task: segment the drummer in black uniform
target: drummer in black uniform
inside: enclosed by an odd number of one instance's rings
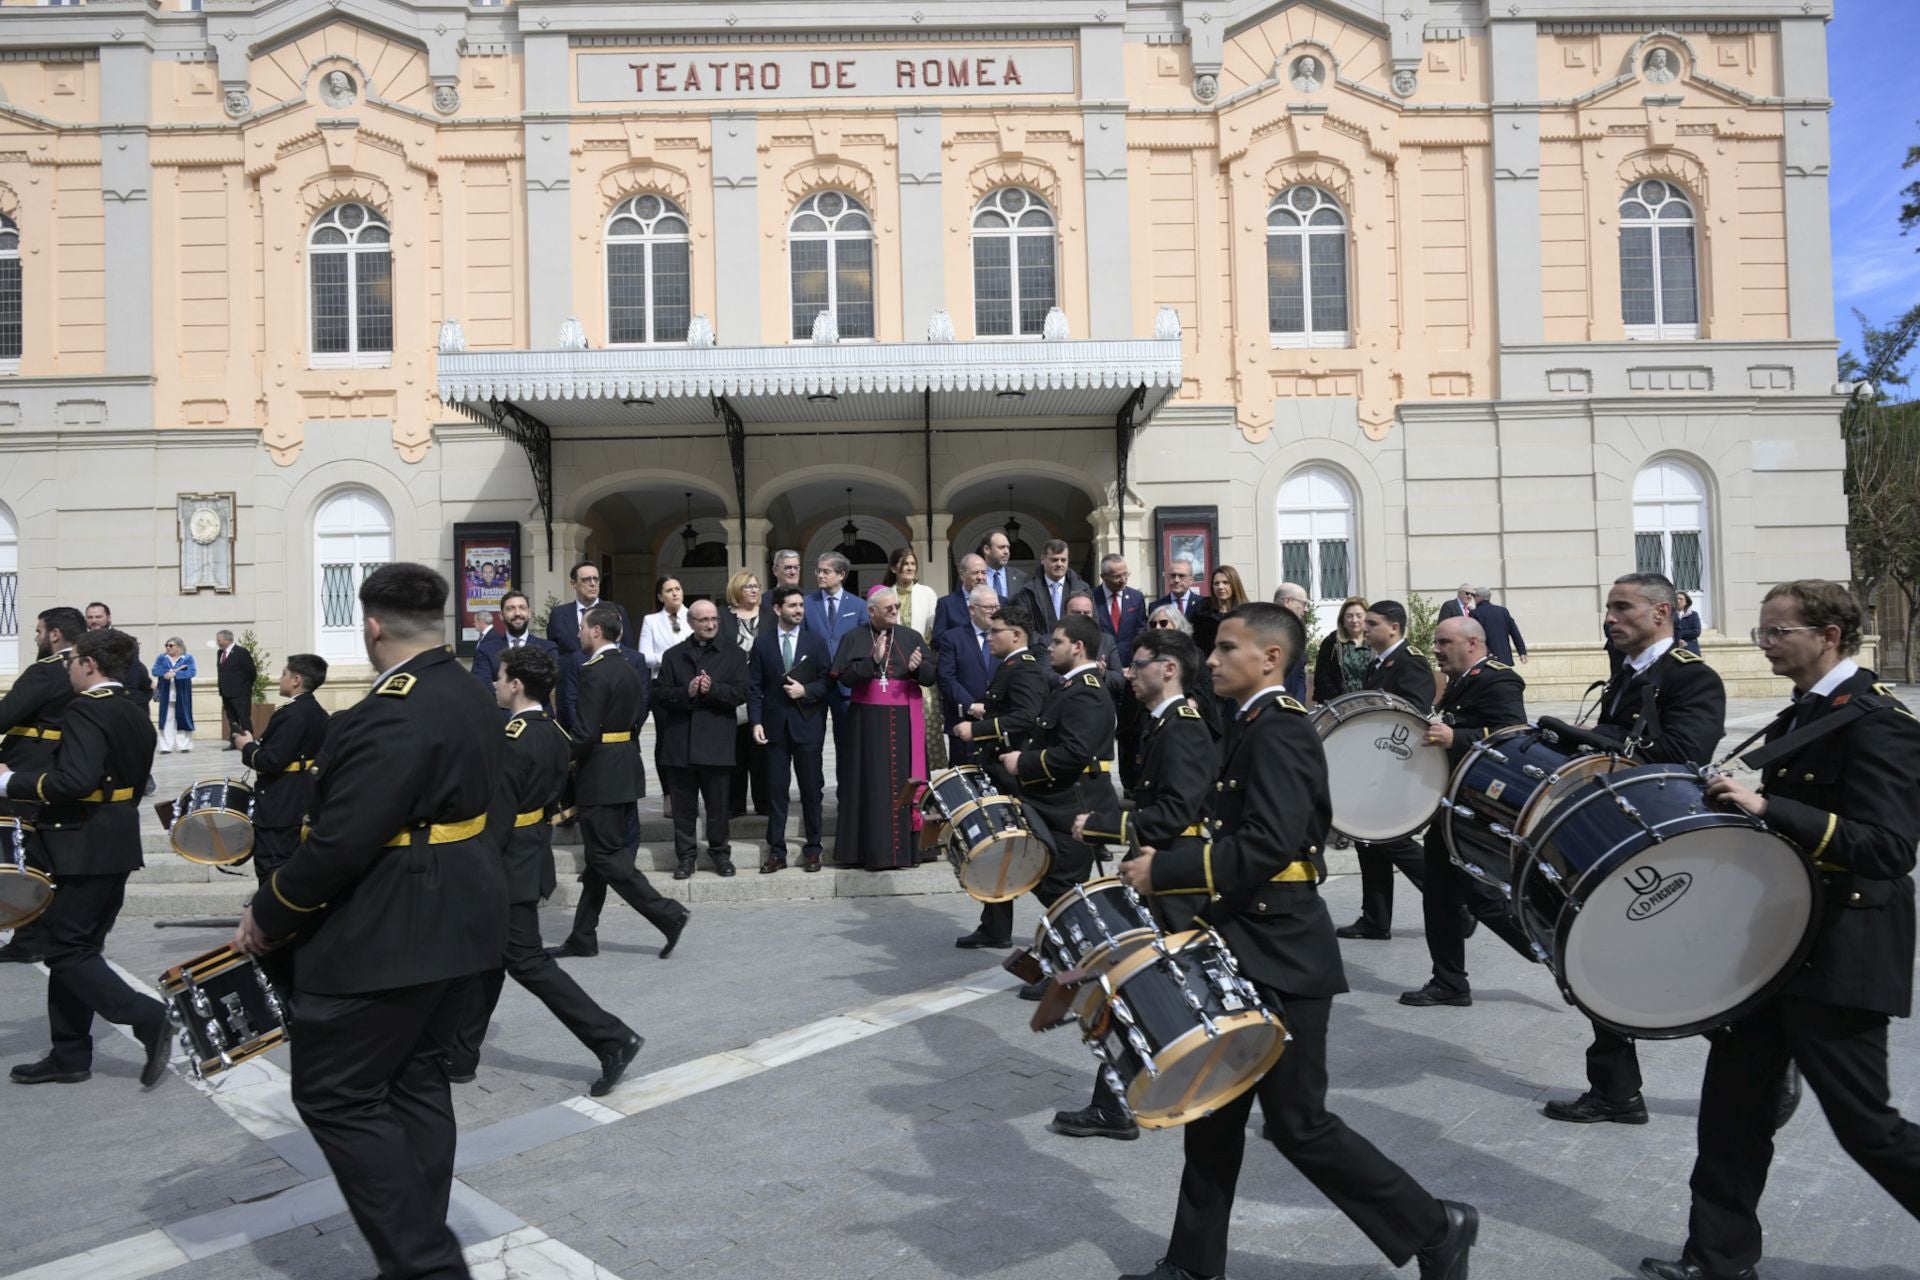
[[[1910,1014],[1915,945],[1914,869],[1920,833],[1920,722],[1853,659],[1863,633],[1863,611],[1857,598],[1838,583],[1804,579],[1774,587],[1765,598],[1754,637],[1777,674],[1793,681],[1794,701],[1766,731],[1767,746],[1742,758],[1760,772],[1758,791],[1723,774],[1708,784],[1709,797],[1763,819],[1811,859],[1824,881],[1823,917],[1809,960],[1779,994],[1726,1030],[1712,1034],[1701,1094],[1688,1240],[1679,1262],[1645,1259],[1640,1273],[1651,1280],[1706,1280],[1754,1276],[1763,1243],[1757,1209],[1772,1158],[1776,1103],[1789,1063],[1795,1063],[1820,1102],[1840,1146],[1911,1215],[1920,1219],[1920,1129],[1889,1104],[1888,1022]]]
[[[1073,835],[1092,844],[1148,847],[1180,853],[1198,852],[1204,842],[1203,813],[1213,790],[1217,759],[1212,731],[1184,691],[1195,679],[1201,655],[1190,637],[1174,629],[1148,630],[1135,641],[1128,672],[1133,695],[1144,714],[1131,798],[1076,817]],[[1096,1136],[1130,1141],[1139,1135],[1138,1125],[1111,1090],[1103,1073],[1096,1073],[1092,1102],[1085,1109],[1055,1113],[1052,1130],[1067,1136]],[[1206,894],[1201,890],[1146,898],[1160,927],[1169,934],[1189,930]]]
[[[1226,1269],[1228,1230],[1251,1106],[1258,1096],[1272,1140],[1284,1156],[1355,1223],[1396,1267],[1417,1256],[1421,1280],[1465,1280],[1479,1217],[1470,1205],[1437,1200],[1375,1147],[1326,1110],[1328,1025],[1333,996],[1347,989],[1333,926],[1317,886],[1324,873],[1320,852],[1330,826],[1331,806],[1323,749],[1302,705],[1284,693],[1284,679],[1306,644],[1301,621],[1282,606],[1256,602],[1236,608],[1220,625],[1210,660],[1218,693],[1241,708],[1227,732],[1226,762],[1214,793],[1211,839],[1197,848],[1147,849],[1120,867],[1120,877],[1145,894],[1203,893],[1198,914],[1223,935],[1241,968],[1292,1035],[1286,1051],[1254,1088],[1183,1129],[1186,1161],[1168,1253],[1152,1271],[1122,1280],[1185,1280],[1222,1276]]]
[[[290,655],[279,678],[278,692],[290,702],[275,710],[259,740],[243,730],[232,737],[244,764],[256,772],[253,861],[257,877],[263,882],[291,857],[299,842],[299,830],[308,813],[313,795],[313,770],[330,718],[313,695],[325,682],[329,665],[324,658],[311,654]]]
[[[70,607],[55,607],[40,612],[35,625],[36,662],[18,675],[9,691],[0,701],[0,764],[18,772],[47,768],[61,735],[61,719],[74,694],[65,662],[75,639],[87,630],[82,613]],[[42,959],[45,951],[42,921],[36,921],[16,931],[8,943],[0,947],[0,962],[34,963]],[[0,807],[30,821],[34,810],[30,803],[0,801]]]
[[[1365,639],[1375,654],[1366,671],[1362,687],[1401,697],[1424,716],[1432,713],[1436,682],[1428,657],[1406,643],[1407,612],[1402,604],[1388,599],[1369,605],[1363,623]],[[1420,845],[1409,836],[1382,842],[1353,842],[1362,872],[1362,913],[1356,921],[1335,931],[1337,938],[1354,940],[1385,940],[1391,938],[1395,866],[1420,890],[1424,882],[1425,856]]]
[[[1041,663],[1029,647],[1031,620],[1024,609],[1006,605],[992,614],[987,633],[989,650],[998,662],[977,713],[952,730],[960,740],[992,747],[1022,741],[1038,716],[1047,695],[1049,681]],[[978,928],[956,940],[955,946],[963,949],[1011,947],[1012,902],[983,904]],[[996,786],[1010,795],[1017,790],[1013,779],[989,752],[979,752],[978,760]]]
[[[384,1275],[459,1277],[469,1274],[447,1220],[457,1129],[442,1055],[470,1016],[484,973],[499,968],[506,941],[507,895],[498,848],[487,832],[488,813],[505,754],[498,710],[444,645],[448,583],[438,572],[417,564],[389,563],[370,572],[359,589],[367,659],[379,672],[366,699],[332,719],[307,836],[255,896],[234,936],[234,946],[254,955],[299,934],[292,1042],[292,1093]]]

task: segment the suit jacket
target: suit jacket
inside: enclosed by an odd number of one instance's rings
[[[971,621],[967,593],[964,589],[956,589],[941,597],[936,608],[932,639],[936,647],[940,647],[946,631],[959,627],[970,626]]]
[[[1112,619],[1112,594],[1102,582],[1093,589],[1096,621],[1103,632],[1114,637],[1122,664],[1130,660],[1132,647],[1146,627],[1147,614],[1145,597],[1139,590],[1130,586],[1122,588],[1119,593],[1120,609],[1120,625],[1116,631]]]
[[[706,646],[691,638],[667,650],[661,661],[654,697],[662,713],[656,717],[660,764],[667,768],[732,768],[735,763],[736,708],[748,702],[749,678],[747,655],[736,645],[718,637]],[[697,696],[690,694],[687,687],[701,671],[712,677],[711,687]]]
[[[357,705],[331,718],[316,780],[310,829],[294,853],[253,897],[254,920],[270,938],[302,934],[295,960],[296,987],[303,992],[350,995],[451,979],[500,967],[508,921],[504,875],[489,817],[504,752],[498,709],[447,650],[435,646],[398,666]]]
[[[1190,589],[1184,593],[1185,606],[1182,611],[1185,616],[1191,617],[1192,613],[1205,599],[1199,592]],[[1161,607],[1169,605],[1179,605],[1173,594],[1166,594],[1152,601],[1147,611],[1149,617]]]
[[[1449,766],[1457,768],[1474,744],[1500,729],[1526,723],[1524,700],[1525,682],[1512,667],[1490,657],[1476,664],[1458,678],[1449,682],[1436,707],[1441,719],[1454,729],[1453,745],[1448,749]]]
[[[826,592],[815,590],[805,597],[804,626],[821,638],[830,654],[837,653],[842,637],[868,621],[868,614],[865,604],[849,591],[842,590],[838,610],[830,613]],[[831,692],[831,704],[844,707],[851,692],[849,686],[838,683]]]
[[[302,694],[275,711],[261,736],[241,749],[241,761],[257,774],[254,826],[264,829],[298,828],[307,817],[314,791],[313,768],[327,731],[329,715],[311,694]]]
[[[1033,617],[1035,634],[1049,635],[1059,619],[1060,611],[1055,610],[1052,603],[1051,585],[1043,575],[1037,575],[1027,581],[1016,601]],[[1061,584],[1061,611],[1068,597],[1076,593],[1087,591],[1087,583],[1070,568]]]
[[[563,658],[575,659],[574,666],[585,660],[579,639],[579,622],[581,610],[578,600],[574,599],[555,606],[549,614],[546,637],[556,647]],[[621,625],[621,643],[631,647],[638,646],[638,631],[624,607],[603,597],[596,602],[595,607],[606,606],[617,610]]]
[[[1384,661],[1377,657],[1370,664],[1362,687],[1369,690],[1380,690],[1403,698],[1414,705],[1424,714],[1432,712],[1436,687],[1434,672],[1425,655],[1403,644],[1389,653]]]
[[[494,627],[477,642],[471,665],[472,673],[490,693],[502,658],[508,647],[508,637],[502,628]],[[525,638],[525,646],[544,650],[554,657],[563,678],[568,666],[563,660],[560,646],[553,641],[533,634],[530,629]]]
[[[939,646],[937,658],[937,681],[949,734],[960,721],[968,718],[967,709],[975,702],[983,703],[994,672],[1003,663],[994,659],[984,659],[970,619]]]
[[[141,702],[119,686],[98,686],[72,698],[62,720],[61,735],[45,765],[12,773],[5,778],[6,798],[37,803],[36,830],[29,842],[37,860],[56,876],[128,873],[143,866],[139,808],[150,773],[158,735]]]
[[[1723,683],[1717,673],[1700,658],[1675,644],[1640,675],[1624,664],[1601,694],[1600,713],[1592,731],[1621,744],[1631,737],[1642,742],[1636,759],[1649,763],[1682,762],[1698,765],[1709,764],[1724,734],[1726,701]]]
[[[224,662],[216,656],[217,680],[217,691],[222,700],[251,700],[253,684],[256,677],[256,664],[250,651],[236,642],[228,652]],[[251,726],[232,726],[238,732]]]
[[[1486,643],[1490,656],[1510,666],[1516,653],[1523,656],[1527,653],[1526,643],[1510,612],[1503,606],[1490,602],[1476,605],[1472,618],[1481,625],[1486,634]]]
[[[1083,831],[1086,842],[1127,846],[1134,841],[1157,851],[1178,851],[1181,856],[1194,855],[1204,849],[1206,830],[1202,825],[1206,807],[1213,794],[1217,756],[1213,736],[1202,713],[1183,700],[1149,722],[1141,733],[1138,772],[1129,801],[1093,811]],[[1163,928],[1173,933],[1191,928],[1205,897],[1204,888],[1198,893],[1169,893],[1148,898]]]
[[[150,705],[154,695],[153,679],[146,665],[142,660],[136,646],[135,656],[121,682],[129,694],[143,707]]]
[[[1845,681],[1805,717],[1803,725],[1844,713],[1856,702],[1874,707],[1843,728],[1788,754],[1764,761],[1762,789],[1767,798],[1766,823],[1798,846],[1819,867],[1825,886],[1823,913],[1812,954],[1785,991],[1824,1003],[1904,1017],[1910,1014],[1915,945],[1914,853],[1920,838],[1920,722],[1863,668]],[[1790,731],[1785,715],[1767,730],[1767,743],[1777,742]]]
[[[1436,618],[1436,622],[1455,617],[1466,616],[1466,612],[1457,594],[1455,594],[1442,604]],[[1479,617],[1477,608],[1473,617]]]
[[[1254,696],[1228,736],[1229,747],[1208,815],[1212,838],[1199,849],[1177,848],[1153,859],[1152,884],[1154,894],[1201,894],[1199,914],[1222,933],[1247,978],[1287,996],[1328,997],[1348,990],[1331,919],[1314,880],[1323,873],[1322,852],[1332,818],[1327,769],[1321,742],[1298,701],[1270,689]],[[1280,881],[1282,875],[1306,877]]]
[[[74,695],[62,657],[71,650],[66,649],[42,658],[19,673],[8,693],[0,701],[0,761],[16,771],[44,768],[51,761],[60,738],[64,714]]]
[[[509,904],[533,903],[550,896],[557,883],[551,840],[551,814],[559,803],[571,763],[571,743],[565,732],[541,708],[513,714],[505,724],[502,769],[489,822],[500,850]]]
[[[996,590],[1003,604],[1011,604],[1017,602],[1022,592],[1031,580],[1031,575],[1010,563],[1001,571],[1005,580],[1005,589],[1001,590],[996,585]],[[986,582],[990,587],[995,585],[993,571],[989,570]]]
[[[602,648],[578,668],[578,700],[576,730],[571,733],[571,750],[576,769],[576,801],[583,806],[612,806],[634,803],[644,792],[644,767],[638,737],[647,712],[647,690],[645,679],[618,645]]]
[[[826,701],[829,696],[831,657],[819,635],[802,626],[794,634],[794,664],[806,693],[798,700],[789,698],[783,686],[788,673],[782,649],[778,622],[763,626],[748,657],[748,685],[747,700],[749,723],[762,725],[770,743],[784,743],[788,748],[823,747],[827,723]]]

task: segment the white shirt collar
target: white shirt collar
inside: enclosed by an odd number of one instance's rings
[[[1063,682],[1070,680],[1075,676],[1083,672],[1095,670],[1100,664],[1096,661],[1090,661],[1074,667],[1060,677]]]
[[[1383,663],[1397,651],[1405,646],[1406,640],[1404,636],[1401,640],[1396,642],[1387,650],[1380,653],[1375,656],[1374,661]]]
[[[1856,661],[1850,658],[1842,658],[1828,674],[1807,691],[1809,696],[1828,697],[1841,685],[1858,673],[1860,669]]]
[[[1654,642],[1638,656],[1629,656],[1626,660],[1626,664],[1636,675],[1645,673],[1661,656],[1675,645],[1674,637],[1668,636]]]
[[[1236,719],[1244,719],[1248,711],[1270,693],[1280,694],[1284,696],[1286,692],[1284,682],[1265,686],[1257,692],[1243,704],[1236,716]]]
[[[1153,708],[1152,714],[1156,720],[1163,717],[1166,712],[1173,706],[1185,701],[1185,694],[1172,694],[1167,696]]]
[[[411,657],[380,672],[373,682],[376,687],[397,671],[408,662],[412,660]]]

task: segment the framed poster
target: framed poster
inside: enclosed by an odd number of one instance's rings
[[[454,525],[456,652],[462,656],[472,656],[479,638],[497,621],[502,596],[513,588],[526,589],[520,582],[521,530],[516,522],[456,523]]]
[[[1166,592],[1166,573],[1173,561],[1184,559],[1192,564],[1194,589],[1206,596],[1209,572],[1218,564],[1218,507],[1192,507],[1156,508],[1154,515],[1155,539],[1158,557],[1158,589],[1147,598]]]

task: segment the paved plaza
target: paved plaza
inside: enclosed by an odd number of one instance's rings
[[[742,902],[702,901],[675,957],[657,959],[659,937],[627,910],[608,911],[599,958],[566,962],[589,991],[648,1037],[627,1081],[604,1100],[584,1097],[595,1063],[534,1001],[509,982],[475,1083],[454,1088],[462,1144],[453,1215],[478,1277],[762,1278],[1107,1277],[1152,1266],[1170,1226],[1182,1150],[1177,1130],[1126,1143],[1058,1137],[1045,1128],[1052,1110],[1085,1102],[1091,1059],[1069,1031],[1035,1035],[994,954],[953,949],[977,908],[949,892]],[[1352,993],[1335,1004],[1331,1106],[1440,1195],[1474,1202],[1484,1215],[1475,1278],[1624,1277],[1643,1255],[1674,1256],[1684,1236],[1702,1041],[1644,1044],[1650,1126],[1560,1125],[1539,1115],[1542,1100],[1579,1091],[1588,1028],[1540,971],[1483,934],[1468,945],[1477,1001],[1472,1008],[1409,1009],[1393,999],[1427,975],[1417,895],[1401,882],[1392,942],[1343,944]],[[143,1096],[134,1042],[103,1028],[90,1084],[6,1089],[5,1213],[0,1249],[5,1280],[362,1279],[375,1267],[287,1098],[284,1049],[202,1087],[175,1076]],[[1767,1280],[1852,1276],[1883,1280],[1920,1273],[1920,1228],[1841,1153],[1811,1098],[1782,1134],[1766,1201]],[[1237,1280],[1356,1280],[1393,1273],[1363,1237],[1265,1145],[1251,1144],[1242,1179],[1229,1273]],[[160,929],[133,917],[109,940],[109,958],[143,978],[226,940],[219,929]],[[0,967],[0,1049],[8,1063],[30,1060],[45,1048],[42,972]],[[1920,1113],[1919,1031],[1893,1024],[1895,1104]],[[1339,874],[1324,889],[1336,922],[1358,914],[1358,877]],[[1775,704],[1736,703],[1729,730],[1758,728]],[[542,925],[557,941],[568,916],[549,908]],[[1016,929],[1033,925],[1034,907],[1020,904]]]

